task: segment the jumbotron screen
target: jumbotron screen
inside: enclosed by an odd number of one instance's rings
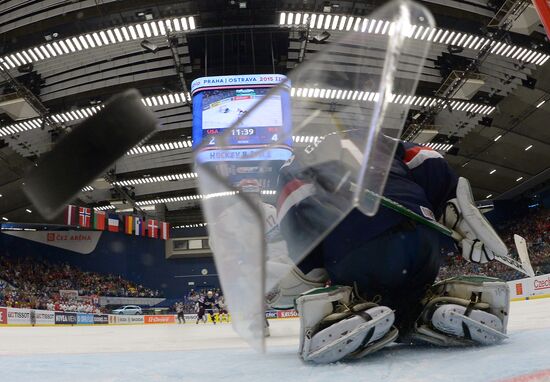
[[[290,156],[291,137],[289,133],[291,125],[289,84],[276,92],[258,108],[251,110],[273,87],[286,80],[286,76],[278,75],[241,75],[235,76],[203,77],[192,82],[193,108],[193,147],[197,147],[207,139],[207,146],[199,155],[200,159],[205,162],[228,161],[258,161],[267,160],[286,161]],[[222,150],[217,143],[217,137],[221,135],[239,119],[246,116],[242,122],[233,129],[227,145]],[[266,151],[266,145],[273,145]]]

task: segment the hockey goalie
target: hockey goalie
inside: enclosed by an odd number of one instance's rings
[[[289,77],[296,92],[292,102],[292,155],[277,171],[275,207],[266,208],[255,182],[231,182],[229,176],[231,163],[202,163],[199,155],[196,164],[204,209],[213,243],[214,256],[235,330],[255,347],[262,348],[265,328],[265,299],[272,308],[296,308],[300,317],[300,357],[307,362],[326,363],[364,357],[396,341],[404,343],[427,343],[439,346],[493,345],[505,339],[510,299],[506,283],[498,279],[467,276],[435,282],[439,269],[442,249],[456,244],[466,260],[482,264],[507,254],[506,246],[475,206],[469,182],[456,176],[440,153],[400,139],[429,48],[427,35],[435,31],[432,17],[425,8],[407,1],[397,1],[385,6],[366,21],[376,24],[369,35],[367,24],[345,26],[341,37],[293,71]],[[344,49],[353,55],[343,71],[336,53]],[[258,158],[283,143],[288,136],[258,151]],[[453,232],[454,242],[434,227],[439,223]],[[231,147],[229,127],[226,136],[218,140],[219,147]],[[422,105],[437,108],[437,100],[423,99]],[[302,136],[311,137],[306,144],[297,144]]]
[[[442,258],[442,249],[452,247],[448,237],[383,205],[373,217],[367,216],[355,208],[276,286],[269,303],[275,308],[285,308],[293,298],[301,320],[301,337],[300,354],[304,360],[325,363],[347,358],[360,358],[396,340],[403,342],[426,342],[442,346],[487,345],[496,343],[505,338],[509,301],[508,289],[505,281],[484,277],[458,277],[434,284]],[[492,260],[496,254],[506,255],[507,248],[475,206],[468,181],[457,177],[440,154],[430,149],[404,142],[398,142],[383,195],[429,219],[439,220],[461,234],[458,244],[466,261],[482,263]],[[317,235],[318,219],[336,218],[341,207],[352,195],[353,184],[342,175],[348,173],[341,161],[325,163],[320,167],[294,168],[294,163],[301,160],[296,156],[290,164],[281,170],[281,185],[277,204],[282,237],[293,237],[286,243],[294,243],[296,235]],[[327,279],[333,286],[324,288]],[[308,242],[301,238],[297,243]]]

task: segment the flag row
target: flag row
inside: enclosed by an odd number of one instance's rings
[[[145,219],[138,216],[130,215],[120,215],[103,211],[95,211],[90,208],[70,205],[65,208],[64,220],[66,225],[74,226],[78,225],[82,228],[87,228],[97,230],[106,230],[112,232],[122,232],[126,234],[131,235],[168,240],[170,233],[170,224],[165,222],[154,219]]]

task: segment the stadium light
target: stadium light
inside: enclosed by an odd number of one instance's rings
[[[375,102],[379,96],[377,92],[372,92],[358,91],[353,89],[301,88],[292,87],[290,90],[291,97],[302,98],[321,99],[352,100],[356,101]],[[170,93],[147,97],[142,98],[142,102],[149,107],[157,107],[171,105],[181,103],[190,103],[192,98],[189,92],[182,92],[178,93]],[[390,102],[400,104],[408,104],[418,107],[422,107],[426,105],[432,106],[441,102],[441,98],[392,94],[390,98]],[[74,122],[90,116],[103,108],[103,104],[99,104],[87,109],[87,113],[84,113],[82,108],[69,112],[63,112],[51,115],[52,119],[59,123],[64,122]],[[487,115],[491,114],[496,108],[492,106],[462,101],[455,100],[450,102],[453,108],[457,105],[457,110],[474,114]],[[10,135],[22,130],[17,128],[18,124],[14,123],[6,126],[0,126],[0,137]],[[39,119],[35,119],[26,120],[32,124]]]
[[[493,54],[524,61],[540,66],[550,59],[550,55],[530,49],[520,47],[466,33],[441,29],[429,28],[419,25],[413,25],[408,35],[410,38],[429,41],[441,44],[445,44],[468,49],[479,50],[489,45]],[[291,27],[300,27],[307,19],[311,29],[339,30],[340,31],[353,29],[364,33],[388,35],[392,33],[392,23],[381,20],[371,20],[367,18],[339,15],[293,12],[282,11],[279,18],[279,25]]]
[[[144,41],[141,41],[140,45],[145,51],[150,52],[154,54],[158,51],[158,46],[154,44],[147,40],[142,40]]]
[[[23,50],[11,53],[0,58],[2,60],[7,62],[11,69],[18,67],[25,63],[34,61],[38,62],[53,57],[76,53],[80,51],[94,48],[97,46],[116,44],[145,37],[157,36],[156,26],[153,26],[154,22],[146,22],[129,25],[128,28],[130,32],[129,35],[125,26],[118,28],[116,27],[67,38],[43,44]],[[176,25],[181,22],[184,31],[197,29],[193,15],[180,18]],[[164,35],[166,31],[162,25],[164,21],[171,21],[167,19],[157,21],[160,30],[160,34]]]

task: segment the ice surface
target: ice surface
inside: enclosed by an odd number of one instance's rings
[[[203,129],[226,128],[230,127],[238,118],[242,117],[242,112],[248,112],[259,100],[259,98],[251,98],[247,99],[243,99],[222,103],[218,106],[203,111]],[[273,95],[263,103],[261,107],[251,112],[238,126],[239,128],[258,127],[278,127],[283,125],[282,109],[280,96]]]
[[[509,326],[509,339],[499,346],[462,349],[445,349],[422,347],[393,346],[359,361],[326,365],[311,365],[301,362],[296,355],[299,323],[296,319],[271,321],[271,336],[268,340],[268,354],[264,356],[253,352],[235,335],[228,324],[214,325],[201,324],[145,326],[92,326],[86,327],[0,328],[0,380],[60,381],[200,381],[219,380],[244,382],[261,381],[289,381],[310,382],[347,381],[497,381],[518,375],[550,369],[550,298],[530,301],[513,302]]]

